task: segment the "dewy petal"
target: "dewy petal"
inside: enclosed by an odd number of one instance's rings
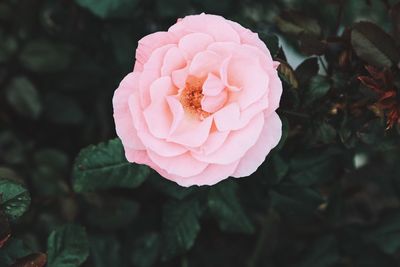
[[[168,44],[173,44],[177,42],[176,38],[173,34],[166,32],[156,32],[146,36],[139,40],[138,45],[136,52],[136,60],[134,68],[134,72],[139,72],[143,71],[143,65],[147,62],[154,50],[160,47],[164,46]]]
[[[181,122],[174,132],[172,132],[166,140],[177,143],[185,146],[192,147],[197,147],[203,144],[207,139],[209,135],[211,126],[212,124],[213,118],[211,115],[203,120],[202,121],[189,115],[190,114],[185,114],[185,115]]]
[[[211,72],[217,72],[220,64],[220,60],[221,60],[220,56],[214,52],[210,51],[205,51],[197,54],[196,55],[193,59],[189,67],[189,74],[190,74],[197,77],[203,77],[207,75]]]
[[[237,103],[232,102],[218,111],[214,114],[214,120],[216,127],[219,131],[228,131],[234,128],[238,124],[240,117],[240,108]]]
[[[223,17],[215,15],[203,14],[195,15],[187,16],[179,21],[174,25],[169,28],[168,32],[173,33],[176,37],[181,37],[188,34],[198,32],[209,34],[216,41],[220,41],[240,43],[240,38],[238,34],[226,21]]]
[[[204,171],[204,170],[209,164],[202,162],[195,159],[188,153],[183,154],[172,158],[159,156],[158,154],[148,149],[148,155],[151,160],[155,163],[162,169],[166,171],[167,173],[184,177],[188,177],[196,175]]]
[[[207,112],[212,113],[216,112],[217,111],[221,108],[222,108],[225,103],[226,103],[228,94],[227,93],[226,91],[222,91],[219,95],[215,96],[204,96],[201,102],[202,109]]]
[[[235,131],[231,132],[224,144],[215,152],[211,154],[207,155],[203,155],[196,153],[192,151],[191,154],[197,159],[208,163],[223,164],[228,164],[240,159],[257,141],[263,128],[264,124],[264,114],[260,113],[251,120],[247,126],[242,129]]]
[[[214,73],[209,73],[207,78],[204,83],[202,89],[202,93],[207,96],[216,96],[221,93],[225,86],[224,84],[219,77],[213,74]]]
[[[159,139],[150,134],[142,113],[140,109],[139,100],[135,95],[131,95],[129,99],[129,105],[135,127],[137,130],[137,134],[141,141],[145,147],[157,152],[159,155],[168,157],[180,155],[188,151],[185,147],[174,143],[164,141],[166,140]]]
[[[163,64],[161,68],[161,76],[169,76],[174,71],[185,67],[186,65],[186,60],[182,52],[176,47],[171,47],[166,53],[164,57]]]
[[[274,112],[265,118],[265,122],[264,127],[256,144],[251,147],[246,153],[241,160],[235,172],[232,176],[235,177],[243,177],[248,176],[255,172],[259,166],[263,163],[270,150],[274,148],[278,144],[281,137],[282,131],[282,124],[277,114]]]
[[[160,78],[153,82],[150,89],[151,97],[151,102],[149,106],[144,110],[143,114],[148,127],[151,134],[158,138],[166,138],[169,134],[170,129],[172,122],[172,115],[170,109],[166,100],[166,97],[174,92],[174,88],[172,85],[170,77],[166,76]]]
[[[141,73],[139,81],[140,101],[143,108],[146,108],[150,104],[150,100],[149,89],[152,83],[161,76],[161,70],[163,59],[168,50],[175,45],[167,45],[162,47],[155,49],[146,63],[144,64],[142,73]]]
[[[187,57],[187,59],[191,59],[199,52],[206,50],[207,46],[213,42],[213,38],[209,35],[204,33],[198,32],[196,33],[192,33],[185,36],[180,39],[178,45],[179,49],[185,53]]]
[[[115,91],[113,99],[114,117],[117,135],[121,138],[123,145],[135,149],[145,149],[145,148],[140,140],[137,135],[137,133],[132,120],[132,115],[129,108],[128,99],[132,94],[137,93],[138,73],[129,73],[121,82],[119,88]]]

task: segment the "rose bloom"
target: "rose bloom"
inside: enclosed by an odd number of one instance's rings
[[[114,116],[117,134],[122,141],[127,161],[148,165],[164,177],[177,183],[182,186],[201,185],[213,185],[230,176],[235,177],[249,176],[262,164],[270,150],[276,146],[281,136],[281,122],[275,111],[278,107],[282,91],[282,85],[276,70],[278,63],[272,60],[269,50],[256,34],[236,23],[217,15],[199,14],[180,19],[166,32],[157,32],[144,37],[139,41],[134,68],[121,82],[113,97]]]

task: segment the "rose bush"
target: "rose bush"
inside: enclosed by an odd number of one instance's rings
[[[282,86],[276,70],[278,63],[272,60],[269,50],[256,34],[236,23],[215,15],[202,14],[184,17],[165,32],[157,32],[144,37],[139,42],[136,52],[136,61],[133,72],[128,74],[115,92],[113,102],[116,130],[124,146],[126,158],[131,162],[148,165],[163,176],[183,186],[200,185],[212,185],[230,176],[241,177],[250,175],[260,166],[271,149],[277,145],[281,136],[281,121],[276,113],[282,92]]]

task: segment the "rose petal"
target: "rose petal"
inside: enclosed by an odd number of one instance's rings
[[[209,73],[207,78],[204,83],[202,89],[202,93],[207,96],[216,96],[221,93],[225,86],[221,79],[212,73]]]
[[[148,127],[151,134],[158,138],[166,138],[168,137],[172,122],[172,115],[170,109],[166,100],[166,96],[174,93],[174,88],[172,85],[170,77],[162,77],[153,82],[150,89],[151,101],[150,105],[144,110],[143,114]]]
[[[171,47],[166,53],[163,60],[163,64],[161,68],[161,76],[165,76],[170,75],[173,71],[184,68],[186,65],[186,60],[182,52],[176,47]]]
[[[152,83],[161,76],[161,68],[164,56],[170,48],[175,45],[167,45],[162,47],[155,49],[148,60],[144,65],[140,76],[139,83],[140,98],[141,104],[144,108],[150,104],[150,100],[149,89]]]
[[[173,120],[170,129],[169,134],[173,133],[177,128],[182,121],[184,117],[184,110],[180,102],[177,98],[176,96],[167,96],[166,99],[173,116]]]
[[[204,171],[204,170],[209,164],[202,162],[195,159],[188,153],[183,154],[175,157],[162,157],[150,150],[148,150],[148,155],[151,160],[155,163],[162,169],[166,171],[167,173],[184,177],[188,177],[196,175]]]
[[[203,14],[199,15],[193,15],[185,17],[169,28],[168,32],[174,33],[173,34],[178,37],[181,37],[188,34],[196,32],[206,33],[213,37],[215,41],[222,41],[240,43],[240,38],[238,34],[226,21],[223,17],[215,15]]]
[[[143,65],[147,62],[154,50],[158,48],[168,44],[172,44],[177,42],[175,36],[167,32],[156,32],[146,36],[139,40],[138,45],[136,52],[136,60],[134,68],[134,72],[139,72],[143,71]]]
[[[226,93],[228,92],[224,91],[219,94],[220,95],[214,96],[204,96],[201,102],[202,109],[207,112],[212,113],[216,112],[217,111],[221,108],[222,108],[225,103],[226,103],[228,94]]]
[[[159,139],[150,134],[144,118],[141,110],[140,109],[139,102],[136,96],[132,95],[129,99],[129,104],[130,110],[133,115],[133,121],[135,126],[137,130],[137,134],[141,141],[145,147],[157,152],[159,155],[168,157],[180,155],[188,151],[186,148],[180,145],[174,143],[168,142],[162,139]]]
[[[219,131],[228,131],[234,128],[235,128],[239,121],[240,115],[240,109],[237,103],[231,103],[221,109],[214,114],[214,120],[216,127]]]
[[[240,130],[235,131],[231,132],[224,144],[217,151],[213,153],[208,155],[204,155],[198,154],[192,151],[191,153],[193,157],[201,161],[209,163],[222,164],[228,164],[233,162],[241,158],[257,141],[263,128],[264,124],[264,114],[259,114],[251,120],[247,126]]]
[[[166,141],[174,142],[185,146],[192,147],[197,147],[203,144],[208,138],[213,118],[214,117],[210,116],[201,121],[201,120],[195,118],[189,114],[185,114],[185,116],[179,125],[174,132],[170,133],[170,134]]]
[[[124,78],[120,84],[119,88],[115,91],[113,99],[114,117],[117,135],[121,138],[123,145],[135,149],[143,149],[145,148],[140,140],[137,135],[136,130],[133,124],[132,117],[129,109],[128,100],[130,96],[137,90],[138,74],[136,73],[130,73]]]
[[[255,172],[259,166],[263,163],[270,150],[278,144],[281,137],[282,131],[282,125],[281,121],[275,112],[265,118],[264,127],[257,142],[251,147],[241,159],[239,164],[236,170],[232,176],[237,178],[240,177],[248,176]]]
[[[220,64],[220,60],[221,60],[220,56],[214,52],[210,51],[205,51],[197,54],[196,55],[193,59],[189,67],[189,74],[193,75],[197,77],[203,77],[207,75],[211,72],[217,72]]]
[[[173,82],[177,88],[182,89],[184,88],[186,84],[186,80],[188,75],[188,71],[189,67],[187,65],[186,67],[178,70],[173,71],[171,76]]]
[[[187,59],[191,59],[199,52],[206,50],[207,46],[213,42],[213,38],[209,35],[204,33],[198,32],[194,33],[193,33],[186,35],[179,40],[179,42],[178,46],[180,50],[186,53]]]

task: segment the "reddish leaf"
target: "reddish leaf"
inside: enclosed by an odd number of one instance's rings
[[[20,259],[15,263],[10,267],[44,267],[47,261],[47,255],[39,252],[40,253],[34,253]]]
[[[1,249],[10,237],[11,235],[10,228],[9,224],[8,219],[4,212],[0,208],[0,247]],[[1,202],[1,194],[0,196],[0,204]]]
[[[358,79],[362,84],[374,91],[380,93],[382,92],[382,90],[377,82],[373,79],[367,76],[359,76]]]

